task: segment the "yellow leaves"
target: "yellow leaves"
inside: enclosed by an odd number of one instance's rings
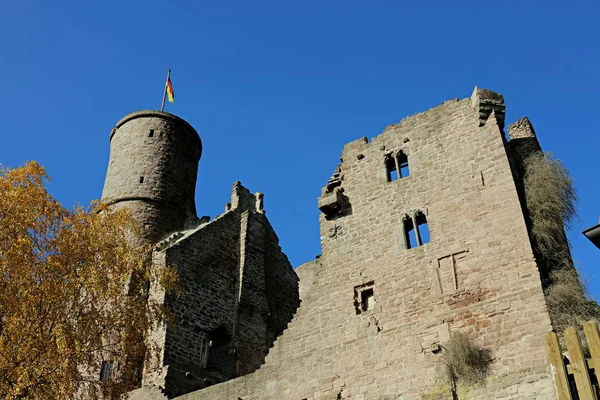
[[[140,230],[128,212],[116,211],[98,202],[93,202],[87,210],[79,206],[69,212],[47,193],[44,184],[49,178],[39,164],[31,162],[20,168],[0,170],[0,223],[4,232],[0,237],[0,393],[6,393],[6,399],[22,397],[34,399],[63,398],[85,388],[84,382],[99,380],[99,364],[107,357],[125,363],[139,361],[145,352],[144,342],[140,334],[146,331],[150,315],[144,297],[127,295],[132,290],[141,290],[148,279],[144,261],[149,253],[149,248],[134,248],[128,240]],[[114,396],[127,389],[133,377],[124,372],[119,379],[102,385],[102,391]]]
[[[157,271],[158,280],[160,285],[168,292],[172,292],[177,295],[181,294],[181,289],[179,283],[179,279],[177,269],[175,265],[170,265]]]

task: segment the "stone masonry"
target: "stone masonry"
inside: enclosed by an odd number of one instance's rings
[[[194,194],[198,163],[201,153],[201,141],[196,131],[182,119],[167,113],[155,111],[141,111],[130,114],[117,123],[110,136],[111,154],[102,200],[117,207],[128,207],[141,225],[142,241],[156,246],[151,258],[154,265],[176,265],[182,293],[178,296],[166,296],[156,284],[150,287],[150,297],[167,306],[175,318],[175,325],[156,327],[151,336],[153,345],[159,350],[148,355],[141,384],[154,387],[172,397],[254,371],[262,364],[269,348],[285,328],[299,304],[298,279],[278,244],[278,239],[264,213],[262,193],[252,194],[238,182],[234,184],[231,200],[227,205],[225,213],[209,222],[209,217],[196,217]]]
[[[299,304],[298,279],[278,244],[278,240],[261,207],[262,195],[253,195],[236,181],[226,212],[211,222],[204,221],[196,228],[186,232],[177,233],[158,244],[153,254],[153,265],[173,265],[177,267],[182,294],[163,298],[162,302],[173,312],[176,322],[175,326],[162,327],[151,335],[161,350],[159,356],[146,366],[143,383],[160,387],[171,396],[185,393],[252,372],[262,365],[269,348],[286,327]]]
[[[185,121],[168,113],[147,110],[132,113],[121,119],[112,130],[110,136],[110,159],[102,199],[107,202],[116,206],[129,208],[136,219],[140,221],[142,237],[149,243],[156,243],[169,233],[184,229],[188,226],[197,223],[194,195],[198,166],[202,150],[200,138],[194,129]]]
[[[296,269],[294,275],[263,212],[261,194],[253,195],[236,182],[226,212],[211,222],[201,218],[194,226],[166,227],[153,255],[154,264],[177,264],[184,292],[176,299],[156,291],[152,293],[175,312],[175,328],[158,327],[151,335],[162,351],[144,372],[143,387],[129,394],[131,399],[176,397],[181,400],[336,399],[452,399],[440,359],[451,332],[462,331],[493,353],[492,372],[485,385],[458,388],[458,399],[554,399],[556,395],[546,358],[543,337],[552,330],[526,221],[519,164],[527,152],[540,151],[531,123],[525,118],[509,127],[509,141],[504,134],[505,103],[502,95],[477,87],[470,98],[452,100],[390,126],[370,141],[363,137],[344,146],[341,162],[318,199],[322,255]]]

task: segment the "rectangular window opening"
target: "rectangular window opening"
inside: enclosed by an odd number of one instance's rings
[[[361,285],[354,287],[354,302],[356,314],[360,314],[369,310],[373,309],[375,302],[374,295],[374,291],[373,287],[374,283],[372,280],[371,282]]]
[[[144,183],[144,178],[142,175],[139,179],[139,183]]]
[[[111,379],[113,372],[115,364],[114,361],[103,361],[102,364],[100,374],[100,381],[106,381],[110,379]]]
[[[373,297],[374,293],[373,292],[373,288],[369,288],[361,292],[361,307],[362,311],[366,311],[370,309],[372,305],[373,301]]]
[[[149,132],[148,137],[153,137],[154,135],[154,129],[150,129]]]

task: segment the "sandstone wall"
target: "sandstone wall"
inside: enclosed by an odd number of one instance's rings
[[[290,320],[298,305],[298,280],[287,259],[281,252],[277,239],[255,195],[236,182],[227,211],[216,219],[193,230],[176,235],[162,243],[153,258],[156,265],[175,265],[178,271],[181,293],[177,296],[166,296],[164,303],[173,314],[175,325],[154,333],[153,337],[162,352],[152,367],[146,369],[144,385],[159,385],[171,396],[186,393],[228,379],[254,371],[262,364],[270,346]]]
[[[272,348],[264,364],[257,372],[180,397],[185,400],[240,399],[451,399],[449,388],[443,378],[440,349],[454,330],[471,334],[477,344],[490,349],[494,358],[493,371],[485,387],[459,387],[459,399],[552,399],[556,396],[544,353],[543,335],[552,330],[539,278],[503,137],[504,107],[502,96],[477,88],[471,99],[450,101],[389,127],[370,142],[363,138],[344,146],[341,166],[325,189],[319,203],[330,215],[320,215],[322,256],[298,268],[302,303],[294,318]],[[407,250],[403,220],[420,212],[427,218],[431,242]],[[387,182],[386,156],[401,149],[408,157],[410,177]],[[366,310],[362,309],[361,296],[371,293]]]

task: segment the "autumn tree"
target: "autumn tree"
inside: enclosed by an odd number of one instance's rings
[[[130,238],[138,232],[136,223],[127,211],[115,211],[95,201],[87,210],[81,207],[68,210],[50,196],[45,187],[48,177],[42,167],[33,161],[15,169],[0,169],[0,399],[49,399],[114,397],[130,388],[139,377],[140,363],[147,349],[144,336],[152,319],[162,317],[161,310],[149,306],[145,294],[148,272],[144,262],[149,254],[147,248],[134,247]]]

